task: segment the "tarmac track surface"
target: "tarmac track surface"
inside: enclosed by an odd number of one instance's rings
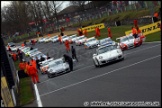
[[[146,101],[152,102],[156,102],[161,105],[161,47],[161,43],[144,43],[142,46],[128,50],[124,51],[125,60],[105,65],[100,68],[96,68],[93,63],[92,56],[96,49],[91,49],[85,50],[83,46],[75,46],[77,54],[79,61],[74,63],[74,71],[52,78],[48,78],[47,75],[43,75],[39,73],[39,76],[41,83],[37,84],[39,92],[43,107],[48,107],[46,106],[53,107],[61,106],[76,107],[91,106],[93,101],[107,102],[114,101],[120,102],[121,101],[135,101],[133,102],[141,101],[148,102]],[[38,43],[33,47],[38,49],[45,54],[48,52],[51,57],[57,58],[62,57],[63,54],[68,53],[71,57],[71,52],[69,53],[66,52],[64,44],[54,43]]]

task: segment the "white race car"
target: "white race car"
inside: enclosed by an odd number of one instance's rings
[[[25,53],[25,56],[28,56],[32,53],[38,51],[38,48],[34,48],[36,49],[29,50],[29,51]]]
[[[75,33],[73,36],[72,34],[69,38],[69,42],[70,44],[74,43],[77,38],[77,35]]]
[[[54,36],[52,40],[53,44],[55,42],[58,42],[58,36]]]
[[[46,37],[44,41],[46,43],[51,41],[50,37]]]
[[[39,53],[37,54],[33,56],[32,55],[32,59],[36,60],[36,56],[40,61],[41,57],[41,56],[46,59],[47,59],[47,56],[46,55],[42,53]]]
[[[64,35],[63,37],[62,35],[61,42],[65,41],[65,40],[67,37],[67,35]]]
[[[79,36],[75,42],[76,45],[83,45],[84,43],[84,41],[85,43],[87,38],[83,35],[84,36]]]
[[[94,48],[92,47],[97,47],[99,43],[99,41],[94,37],[90,37],[92,38],[88,38],[84,44],[85,49]]]
[[[124,59],[124,56],[122,50],[116,45],[104,45],[106,46],[101,46],[96,49],[96,54],[93,54],[93,60],[94,64],[96,67],[100,67],[102,65],[113,61],[122,60]]]
[[[53,77],[54,76],[58,76],[56,75],[63,73],[71,71],[70,70],[69,64],[66,62],[64,62],[63,58],[60,58],[53,61],[55,62],[51,65],[49,67],[47,71],[47,74],[49,78]]]
[[[100,40],[99,41],[98,47],[102,45],[106,45],[111,44],[113,45],[118,44],[109,37],[108,38],[104,38]]]
[[[45,38],[41,37],[43,38],[39,38],[38,41],[39,43],[44,42]]]

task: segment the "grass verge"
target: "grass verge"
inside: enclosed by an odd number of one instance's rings
[[[34,101],[35,97],[32,85],[32,82],[30,77],[25,77],[27,78],[22,78],[20,79],[19,88],[19,94],[18,98],[19,106],[25,106],[23,105],[29,104],[29,103]],[[19,70],[19,67],[18,66],[20,62],[18,61],[20,60],[18,60],[14,62],[15,66],[16,69]]]

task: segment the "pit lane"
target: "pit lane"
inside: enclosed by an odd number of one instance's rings
[[[161,43],[144,43],[142,46],[132,49],[124,51],[125,56],[125,60],[123,61],[103,66],[100,68],[95,68],[92,59],[92,55],[95,51],[95,49],[85,50],[83,46],[75,46],[77,54],[79,61],[74,63],[74,71],[49,79],[47,75],[43,75],[39,73],[39,76],[41,83],[37,84],[39,92],[42,102],[43,106],[80,106],[82,107],[85,101],[89,102],[94,101],[157,101],[161,102],[161,85],[160,78],[161,63],[160,58],[161,60]],[[57,58],[62,57],[63,54],[66,53],[64,44],[54,43],[38,43],[33,47],[38,49],[45,54],[48,52],[51,57]],[[67,53],[70,55],[72,53]]]

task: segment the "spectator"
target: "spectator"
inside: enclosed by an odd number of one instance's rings
[[[70,50],[70,44],[68,40],[66,40],[64,44],[65,44],[66,50],[68,53]]]

